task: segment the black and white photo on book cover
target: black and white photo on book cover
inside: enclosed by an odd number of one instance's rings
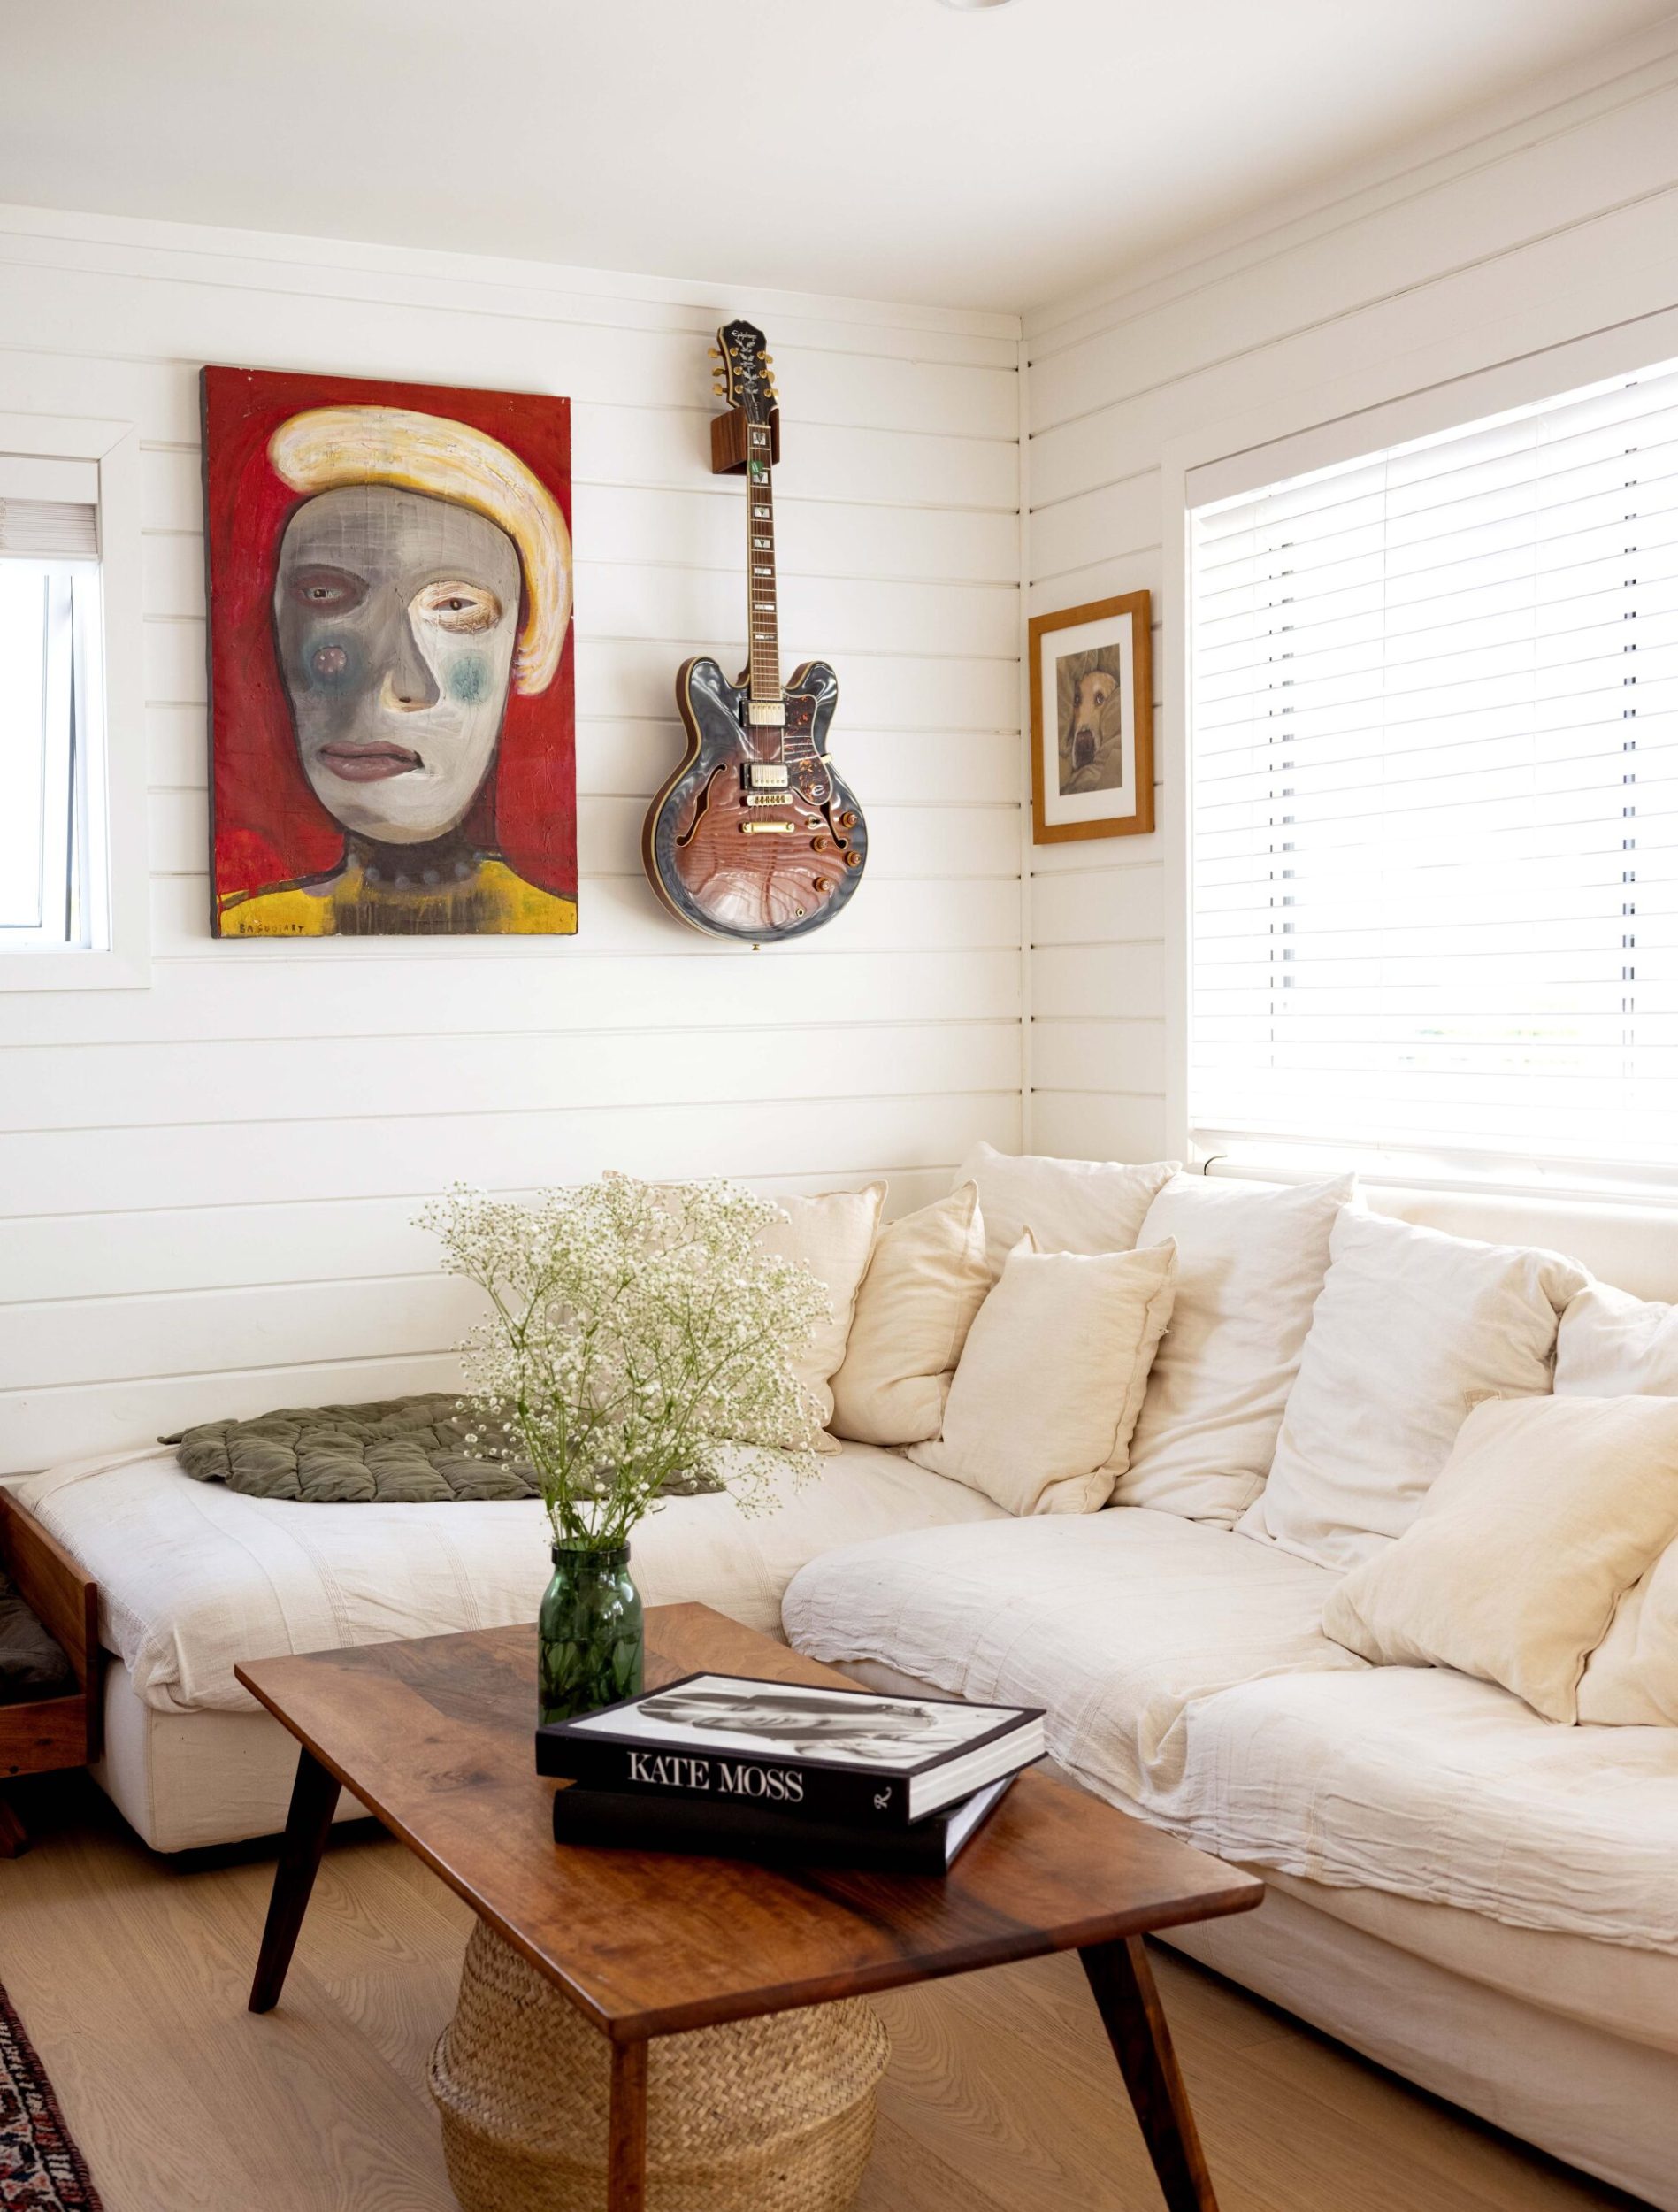
[[[700,1675],[571,1723],[571,1730],[693,1752],[735,1752],[784,1759],[847,1762],[875,1770],[908,1772],[1031,1717],[1020,1709],[801,1687],[724,1676]]]

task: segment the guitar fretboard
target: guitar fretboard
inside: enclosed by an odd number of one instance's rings
[[[779,668],[774,526],[770,468],[770,430],[767,425],[747,424],[747,564],[749,625],[749,696],[754,704],[778,703],[783,698]]]

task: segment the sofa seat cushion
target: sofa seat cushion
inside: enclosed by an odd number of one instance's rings
[[[1098,1789],[1145,1803],[1173,1788],[1180,1775],[1187,1719],[1198,1702],[1234,1684],[1296,1668],[1364,1672],[1364,1663],[1321,1634],[1322,1600],[1336,1578],[1324,1570],[1221,1530],[1142,1509],[1115,1508],[1093,1515],[946,1527],[849,1545],[815,1560],[791,1581],[783,1606],[783,1625],[794,1647],[834,1663],[869,1659],[963,1698],[1046,1706],[1050,1748],[1058,1762]]]
[[[1176,1832],[1227,1858],[1337,1887],[1368,1888],[1457,1908],[1518,1927],[1555,1931],[1664,1953],[1678,1953],[1678,1729],[1557,1727],[1504,1689],[1444,1669],[1377,1668],[1352,1673],[1305,1672],[1237,1686],[1196,1710],[1177,1789],[1153,1809]]]
[[[350,1513],[290,1501],[249,1497],[189,1479],[166,1451],[151,1450],[79,1463],[31,1479],[22,1501],[100,1582],[103,1641],[127,1665],[139,1695],[162,1711],[252,1709],[233,1671],[244,1659],[533,1621],[550,1570],[544,1509],[536,1500],[363,1507]],[[784,1484],[773,1508],[745,1515],[726,1494],[672,1498],[633,1533],[631,1571],[647,1603],[701,1601],[762,1632],[778,1634],[780,1597],[789,1578],[819,1551],[867,1534],[1001,1515],[983,1494],[870,1447],[847,1444],[806,1485]]]

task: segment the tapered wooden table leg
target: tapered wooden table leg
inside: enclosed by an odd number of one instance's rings
[[[611,2063],[607,2212],[647,2212],[647,2108],[648,2045],[645,2039],[611,2045]]]
[[[338,1803],[341,1786],[335,1777],[304,1748],[300,1755],[288,1816],[248,2009],[263,2014],[274,2008],[281,1991]]]
[[[1143,1940],[1133,1937],[1085,1948],[1080,1955],[1145,2141],[1169,2212],[1217,2212],[1216,2200]]]

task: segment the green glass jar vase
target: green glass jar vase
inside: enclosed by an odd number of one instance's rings
[[[541,1603],[539,1617],[539,1718],[544,1724],[562,1721],[640,1693],[643,1686],[644,1631],[642,1601],[628,1573],[629,1546],[610,1549],[556,1547],[551,1553],[555,1572]]]

